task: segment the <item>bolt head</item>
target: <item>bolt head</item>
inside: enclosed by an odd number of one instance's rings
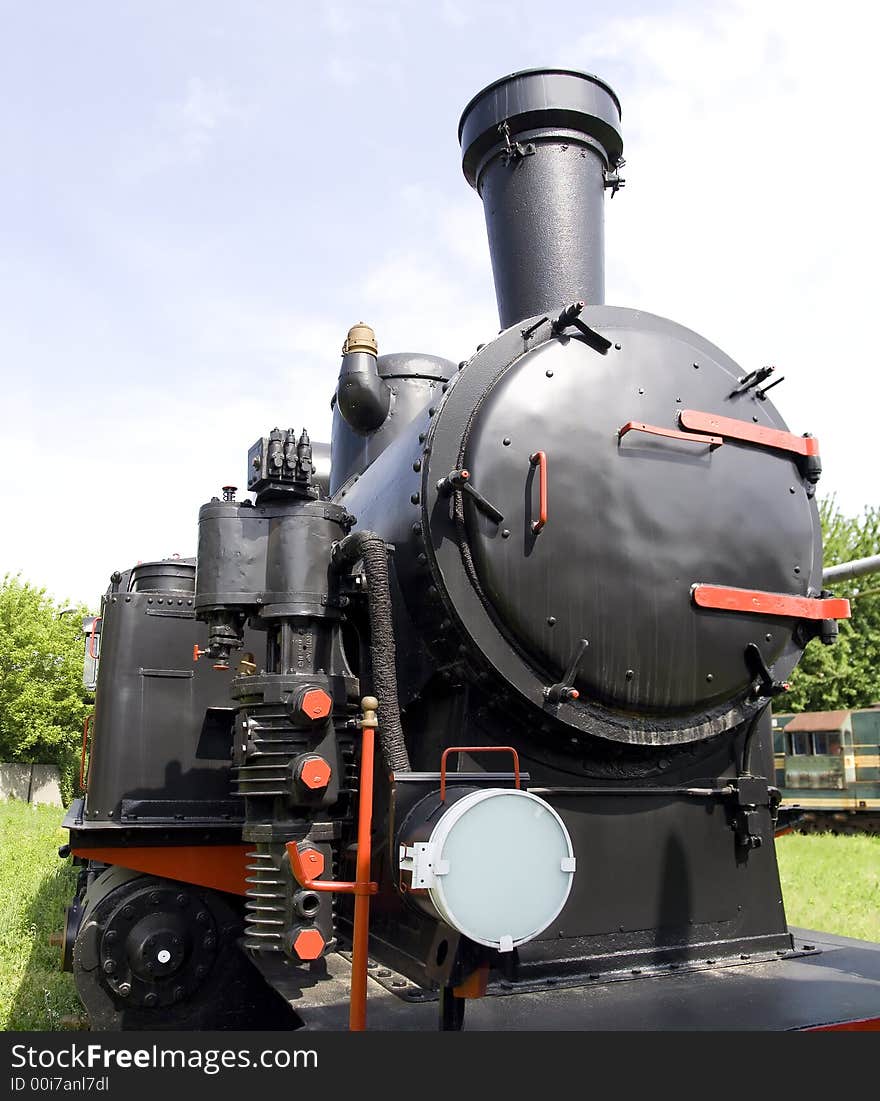
[[[293,942],[293,951],[301,960],[306,961],[318,959],[321,955],[325,947],[325,942],[321,933],[316,929],[307,929],[298,933]]]
[[[319,877],[323,874],[325,867],[325,862],[323,854],[317,850],[312,848],[308,848],[300,852],[300,858],[309,878],[312,879]]]
[[[330,782],[332,771],[327,761],[319,756],[311,756],[306,759],[299,768],[299,779],[305,787],[315,791],[326,788]]]
[[[310,719],[315,720],[327,718],[332,710],[332,699],[323,689],[310,689],[304,693],[299,703],[299,709]]]

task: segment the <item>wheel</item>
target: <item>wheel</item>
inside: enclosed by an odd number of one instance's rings
[[[128,1030],[293,1028],[299,1020],[284,1000],[268,986],[237,945],[243,928],[243,900],[187,884],[153,877],[111,866],[93,881],[83,898],[83,914],[73,949],[73,971],[77,990],[95,1030]]]

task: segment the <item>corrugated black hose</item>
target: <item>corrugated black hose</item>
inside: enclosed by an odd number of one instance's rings
[[[370,629],[370,651],[375,695],[379,702],[379,742],[385,765],[393,771],[410,771],[411,767],[404,739],[400,714],[395,661],[396,652],[390,591],[387,543],[372,531],[355,531],[335,546],[332,565],[339,570],[352,566],[359,560],[363,560],[367,580]]]

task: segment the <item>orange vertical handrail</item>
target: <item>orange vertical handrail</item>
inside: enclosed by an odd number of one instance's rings
[[[363,716],[359,723],[362,733],[357,842],[356,873],[354,882],[312,879],[306,864],[310,851],[309,842],[288,842],[286,846],[294,876],[302,887],[320,892],[350,893],[355,895],[354,910],[349,1030],[364,1031],[366,1027],[369,925],[369,896],[378,892],[378,883],[370,881],[374,754],[375,733],[378,726],[377,714],[378,702],[374,697],[364,697],[361,702]]]
[[[548,472],[547,457],[543,449],[530,454],[530,463],[539,467],[539,519],[531,524],[532,532],[537,535],[542,531],[548,520]]]
[[[97,641],[97,630],[98,624],[102,621],[102,617],[94,617],[91,628],[88,640],[88,656],[95,661],[99,655]]]
[[[369,923],[369,894],[358,890],[359,886],[370,886],[372,808],[373,798],[374,742],[377,725],[376,711],[379,702],[372,697],[362,700],[363,718],[361,722],[362,737],[356,866],[350,1009],[350,1031],[362,1031],[366,1028]]]

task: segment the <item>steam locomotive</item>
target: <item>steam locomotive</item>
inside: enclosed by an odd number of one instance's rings
[[[71,851],[82,869],[63,949],[95,1028],[365,1026],[409,1029],[434,1026],[487,1028],[712,1027],[796,1028],[880,1017],[880,948],[837,939],[796,936],[786,924],[772,839],[776,809],[769,710],[809,641],[832,642],[849,605],[823,589],[821,531],[813,492],[822,470],[815,438],[791,433],[767,396],[769,368],[745,372],[709,341],[668,319],[604,304],[603,201],[623,185],[620,101],[604,81],[580,72],[554,69],[521,71],[488,86],[467,105],[459,128],[464,174],[484,205],[502,331],[458,364],[425,352],[380,354],[376,334],[364,322],[351,327],[343,346],[328,450],[302,430],[271,428],[248,450],[245,500],[230,486],[200,509],[197,559],[143,563],[113,577],[88,641],[99,662],[86,796],[67,815]]]

